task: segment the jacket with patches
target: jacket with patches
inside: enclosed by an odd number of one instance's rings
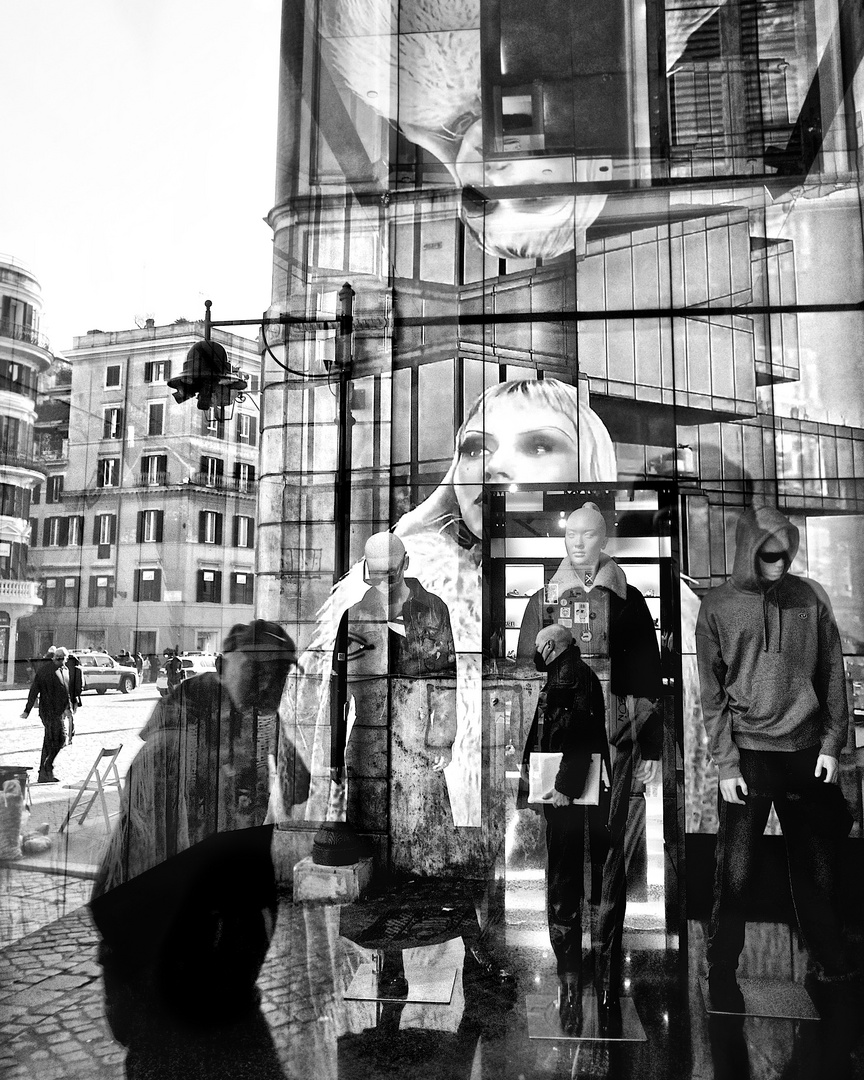
[[[816,582],[787,573],[800,543],[798,530],[784,515],[769,506],[745,510],[736,531],[736,552],[731,580],[705,594],[696,625],[696,645],[704,723],[721,780],[740,776],[739,748],[766,751],[794,751],[819,745],[821,753],[837,758],[847,739],[849,718],[840,638],[826,593]],[[786,555],[786,572],[775,582],[762,582],[757,563],[757,552],[770,537],[781,541]]]

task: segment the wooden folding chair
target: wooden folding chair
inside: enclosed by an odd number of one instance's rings
[[[78,789],[78,793],[58,831],[62,832],[69,822],[85,792],[93,792],[90,799],[78,820],[79,824],[83,823],[95,801],[99,797],[107,829],[110,831],[110,818],[105,797],[105,793],[108,788],[120,788],[121,781],[116,762],[122,747],[121,743],[117,748],[102,748],[85,780],[81,783],[64,785],[65,787]]]

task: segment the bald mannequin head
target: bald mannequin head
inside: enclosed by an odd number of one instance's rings
[[[605,520],[597,505],[592,502],[586,502],[583,506],[571,513],[567,521],[565,535],[565,545],[571,566],[595,571],[607,538]]]
[[[401,586],[408,561],[407,554],[403,543],[397,536],[389,532],[374,533],[367,541],[364,550],[364,580],[368,584],[386,589]]]
[[[536,652],[540,655],[547,666],[570,647],[573,643],[572,633],[565,627],[555,624],[540,629],[536,637],[535,642]]]

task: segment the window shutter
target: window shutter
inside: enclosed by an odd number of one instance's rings
[[[222,477],[224,474],[224,463],[223,459],[217,458],[215,461],[215,471],[217,476]]]
[[[239,527],[240,519],[236,514],[233,518],[232,545],[234,547],[239,547]]]
[[[134,580],[134,601],[136,602],[140,601],[141,585],[141,571],[136,569]]]
[[[198,603],[203,602],[204,590],[205,587],[204,582],[203,571],[199,570],[197,574],[197,582],[196,599]]]
[[[218,545],[222,545],[223,541],[223,516],[220,512],[215,515],[215,543]]]
[[[168,460],[167,455],[157,455],[157,471],[164,477],[167,472],[167,464]]]
[[[94,577],[90,577],[89,582],[89,591],[88,606],[92,608],[96,606],[96,583],[97,579]]]
[[[148,361],[149,362],[145,362],[144,369],[144,376],[145,382],[152,382],[153,363]]]
[[[198,542],[201,543],[205,543],[206,518],[206,512],[202,510],[199,513]]]
[[[109,515],[110,527],[110,543],[113,544],[116,542],[116,532],[117,520],[116,515]]]
[[[31,518],[29,522],[30,524],[31,535],[30,540],[30,546],[33,547],[38,546],[38,519]]]
[[[171,378],[171,360],[164,361],[164,373],[165,371],[164,380],[166,381]]]
[[[255,524],[254,519],[250,518],[248,520],[248,538],[247,547],[254,548],[255,544],[254,534],[255,528]]]
[[[100,540],[100,515],[95,515],[93,523],[93,535],[92,542],[94,545],[98,545]]]
[[[48,546],[50,539],[50,518],[45,518],[43,522],[43,540],[42,542],[43,546]]]
[[[221,603],[222,597],[222,571],[214,571],[213,590],[213,596],[212,598],[215,603]]]
[[[163,536],[164,510],[159,510],[156,512],[155,535],[156,542],[162,542]]]
[[[161,569],[154,570],[154,576],[152,584],[152,590],[151,599],[158,601],[161,600]]]
[[[142,543],[144,539],[145,519],[145,511],[138,511],[137,516],[136,541],[138,544]]]
[[[250,418],[249,435],[249,445],[253,447],[257,446],[257,426],[253,418]]]

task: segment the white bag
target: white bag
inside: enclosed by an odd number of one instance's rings
[[[562,759],[563,753],[531,752],[529,762],[529,790],[527,802],[531,805],[551,805],[553,796],[554,784]],[[608,782],[607,774],[601,753],[593,753],[591,757],[591,761],[582,795],[578,798],[571,799],[571,803],[578,805],[599,805],[601,776]]]

